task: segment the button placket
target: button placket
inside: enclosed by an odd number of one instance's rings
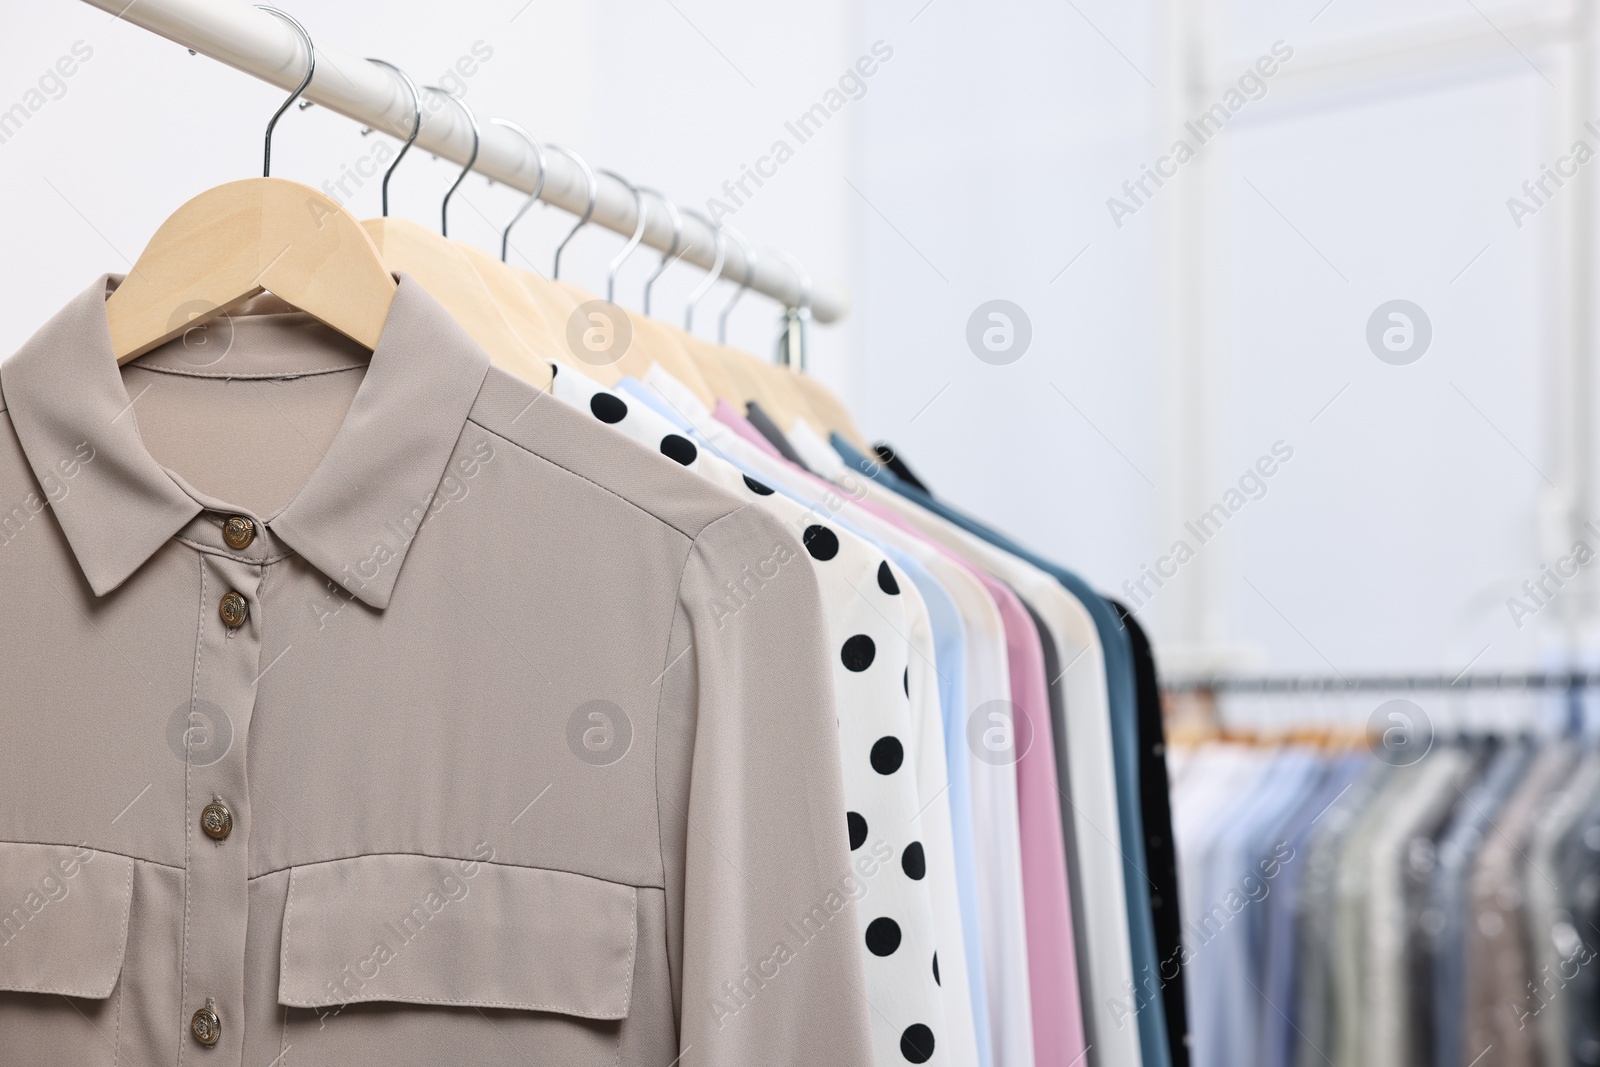
[[[244,954],[248,909],[247,890],[250,816],[246,761],[261,653],[261,621],[254,610],[264,574],[263,566],[201,552],[201,614],[196,652],[194,698],[218,709],[229,722],[231,741],[224,753],[206,753],[203,762],[190,753],[186,762],[187,789],[186,908],[183,949],[183,1046],[203,1064],[238,1063],[243,1054]]]

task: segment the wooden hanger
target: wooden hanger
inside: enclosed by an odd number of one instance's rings
[[[836,431],[869,452],[844,407],[831,392],[794,365],[794,354],[790,353],[788,366],[758,360],[761,375],[768,384],[769,390],[783,398],[783,405],[773,417],[786,432],[793,428],[793,420],[803,419],[824,438],[831,431]],[[810,315],[812,280],[802,264],[782,249],[773,253],[788,262],[799,278],[800,290],[798,302],[785,311],[786,328],[797,325],[800,348],[798,364],[804,365],[804,326]],[[795,335],[791,333],[785,338],[789,345],[795,343]]]
[[[192,198],[163,223],[105,306],[113,349],[120,365],[151,350],[197,324],[234,309],[265,290],[370,349],[376,348],[397,287],[370,239],[350,214],[325,194],[299,183],[270,177],[271,136],[278,120],[303,92],[315,73],[315,45],[299,22],[274,9],[263,8],[289,22],[306,44],[309,58],[305,78],[268,123],[264,156],[264,176],[224,184]]]
[[[388,217],[388,185],[390,177],[419,134],[422,114],[418,87],[405,72],[387,61],[371,60],[397,72],[412,94],[415,115],[411,135],[385,173],[382,188],[384,216],[361,223],[388,267],[411,275],[489,355],[493,364],[540,388],[548,390],[551,380],[548,334],[541,319],[531,323],[506,309],[474,262],[472,249],[410,221]],[[434,87],[425,87],[453,101],[466,116],[474,134],[474,148],[465,166],[441,203],[441,230],[447,232],[449,201],[476,160],[480,136],[476,117],[458,97]]]
[[[502,311],[491,290],[460,245],[409,220],[377,217],[362,223],[390,269],[407,272],[449,313],[469,336],[488,353],[493,364],[542,389],[548,389],[551,379],[550,364],[526,337],[527,331],[519,332]]]
[[[861,433],[845,405],[820,381],[809,374],[780,367],[776,369],[781,373],[787,375],[793,386],[807,402],[810,410],[818,421],[816,429],[837,432],[849,442],[868,455],[874,454],[872,448]]]

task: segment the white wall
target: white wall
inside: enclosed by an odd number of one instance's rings
[[[732,220],[755,241],[794,251],[818,278],[843,281],[855,303],[845,325],[814,329],[813,370],[844,394],[868,435],[893,441],[938,492],[1078,570],[1114,595],[1164,554],[1191,518],[1281,438],[1295,457],[1141,612],[1176,664],[1190,663],[1195,643],[1236,650],[1227,663],[1311,672],[1512,667],[1547,662],[1561,638],[1555,607],[1517,629],[1504,602],[1563,542],[1540,533],[1552,445],[1551,302],[1561,276],[1552,246],[1564,216],[1552,209],[1515,229],[1503,201],[1579,132],[1556,105],[1566,73],[1556,49],[1517,34],[1523,4],[1481,2],[1482,17],[1510,27],[1504,53],[1335,94],[1272,88],[1151,203],[1117,228],[1105,202],[1173,139],[1173,13],[1161,0],[796,2],[749,5],[726,0],[455,0],[328,0],[290,6],[316,36],[396,62],[427,81],[481,40],[494,50],[466,93],[481,117],[502,116],[699,207],[764,152],[863,55],[893,49],[853,99]],[[261,128],[281,98],[275,90],[72,0],[6,1],[0,45],[0,110],[19,100],[80,40],[94,55],[0,150],[0,351],[10,351],[98,272],[125,270],[159,222],[193,193],[259,171]],[[1220,71],[1240,69],[1282,39],[1301,57],[1462,13],[1444,0],[1397,7],[1374,0],[1212,1],[1204,26]],[[314,108],[280,123],[273,173],[319,185],[376,148],[347,121]],[[1436,328],[1433,350],[1408,368],[1380,364],[1363,341],[1368,314],[1393,296],[1424,305]],[[1204,205],[1198,336],[1173,340],[1174,220],[1186,202]],[[996,297],[1022,306],[1034,332],[1029,352],[1010,366],[980,362],[966,342],[969,315]],[[472,177],[458,195],[451,234],[490,247],[520,195]],[[395,176],[396,213],[432,224],[455,168],[418,153]],[[574,242],[566,275],[595,287],[622,238],[596,230]],[[765,355],[777,309],[748,295],[733,319],[732,340]],[[541,269],[569,219],[554,211],[530,216],[515,245]],[[659,306],[676,310],[698,273],[680,266],[658,286]],[[1173,353],[1192,343],[1207,372],[1193,387],[1173,375]],[[632,304],[653,254],[626,267],[619,296]],[[359,218],[378,213],[376,180],[348,200]],[[703,332],[727,290],[702,305]]]

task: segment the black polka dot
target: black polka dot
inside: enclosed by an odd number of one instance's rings
[[[891,774],[898,770],[903,763],[904,751],[901,742],[893,736],[885,736],[874,743],[870,755],[870,762],[876,772],[886,775]]]
[[[913,880],[921,880],[926,874],[926,864],[923,846],[920,842],[912,842],[903,850],[901,863],[904,873]]]
[[[610,393],[596,393],[591,398],[589,407],[594,416],[604,423],[613,424],[620,422],[628,413],[628,405],[620,398]]]
[[[877,578],[880,589],[888,595],[897,595],[900,589],[887,561],[881,563],[877,573]]]
[[[866,671],[874,661],[876,652],[875,643],[868,635],[858,634],[847,639],[841,650],[841,658],[844,665],[852,672]]]
[[[827,561],[833,559],[839,551],[839,542],[837,536],[829,529],[820,525],[810,525],[803,534],[803,543],[812,557],[820,561]]]
[[[909,698],[909,667],[904,669],[903,676],[903,688],[906,696]]]
[[[898,923],[888,917],[881,917],[872,921],[866,929],[865,939],[867,948],[875,955],[881,957],[890,955],[896,951],[902,941],[902,933]]]
[[[867,823],[863,816],[853,811],[848,811],[847,816],[848,832],[851,851],[859,849],[866,840],[868,829]]]
[[[692,442],[681,436],[674,434],[668,434],[661,440],[660,450],[663,454],[685,466],[692,464],[697,457],[697,448]]]
[[[743,475],[743,479],[748,488],[753,492],[759,495],[772,495],[774,491],[772,488],[754,479],[747,475]]]
[[[934,952],[932,962],[932,970],[936,985],[942,985],[939,972],[939,965],[936,952]]]
[[[915,1064],[925,1063],[932,1057],[935,1043],[933,1033],[929,1027],[919,1023],[906,1028],[901,1037],[900,1049],[903,1056],[908,1062]]]

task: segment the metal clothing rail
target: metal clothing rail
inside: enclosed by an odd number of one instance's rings
[[[1600,673],[1578,672],[1533,672],[1462,675],[1269,676],[1231,676],[1180,678],[1163,682],[1162,688],[1168,692],[1183,693],[1213,692],[1218,693],[1276,694],[1303,693],[1325,695],[1382,691],[1421,691],[1434,692],[1568,690],[1600,687]]]
[[[238,0],[84,0],[126,21],[286,90],[292,90],[304,76],[308,57],[301,39],[286,22]],[[393,133],[412,129],[413,113],[409,92],[391,71],[317,37],[315,75],[302,98],[373,128]],[[792,308],[809,305],[813,319],[826,323],[841,319],[848,309],[844,293],[832,288],[812,288],[793,258],[776,251],[756,256],[753,270],[739,240],[727,240],[722,276],[736,282],[748,280],[749,288]],[[539,174],[538,160],[521,138],[481,116],[481,146],[472,169],[496,181],[532,193]],[[473,136],[468,120],[456,108],[442,107],[426,111],[416,147],[464,165],[472,154]],[[576,162],[559,152],[545,152],[548,173],[539,198],[578,216],[588,205],[589,183]],[[638,222],[634,194],[617,178],[600,174],[592,222],[631,238]],[[681,258],[710,271],[717,260],[715,230],[686,211],[682,220]],[[666,212],[648,209],[643,243],[664,252],[672,245],[673,226]]]

